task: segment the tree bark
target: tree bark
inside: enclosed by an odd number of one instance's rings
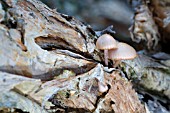
[[[97,112],[95,113],[104,112],[117,112],[115,113],[125,112],[132,113],[137,112],[144,113],[146,112],[144,107],[139,100],[137,95],[130,81],[122,77],[121,76],[122,70],[116,69],[107,69],[101,64],[104,64],[103,52],[98,50],[95,45],[97,37],[95,31],[89,26],[84,25],[79,21],[70,16],[59,13],[47,7],[47,6],[36,0],[4,0],[0,2],[3,8],[0,9],[1,14],[0,19],[0,41],[1,39],[0,48],[0,62],[1,60],[0,69],[0,91],[5,91],[0,96],[0,107],[15,108],[30,112],[62,112]],[[163,96],[169,97],[169,87],[170,85],[166,86],[163,85],[161,91],[158,94],[162,96],[162,90],[166,90]],[[105,92],[99,92],[100,83],[106,85],[109,89]],[[143,81],[140,81],[141,88],[147,89],[151,87],[144,86]],[[133,63],[122,65],[123,69],[129,66],[134,64]],[[127,71],[128,75],[132,75],[132,71]],[[141,64],[137,63],[137,69],[138,69]],[[156,86],[153,90],[157,91]],[[166,80],[170,79],[168,75]],[[131,62],[139,62],[135,60]],[[8,107],[7,103],[11,103]],[[22,105],[18,104],[20,101]],[[164,74],[162,71],[159,72]],[[168,70],[169,68],[165,66]],[[138,72],[138,70],[134,70]]]

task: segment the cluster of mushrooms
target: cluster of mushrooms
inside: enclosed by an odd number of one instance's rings
[[[136,50],[134,48],[127,44],[126,43],[118,42],[110,35],[109,34],[105,34],[101,36],[100,36],[97,41],[96,43],[96,47],[101,50],[104,50],[104,53],[105,65],[108,66],[108,59],[112,60],[114,65],[112,66],[115,67],[119,64],[119,63],[121,60],[125,60],[134,59],[137,55]]]

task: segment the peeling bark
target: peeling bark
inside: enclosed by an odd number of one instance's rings
[[[5,91],[0,96],[0,106],[11,108],[15,108],[30,112],[35,107],[35,113],[41,110],[45,113],[48,112],[97,112],[95,113],[104,112],[117,112],[115,113],[123,112],[134,113],[134,112],[145,113],[146,112],[144,107],[139,100],[137,94],[133,88],[131,82],[121,77],[122,70],[109,68],[107,71],[103,66],[104,62],[102,51],[97,50],[95,44],[97,37],[92,28],[83,24],[74,18],[57,12],[49,8],[37,0],[1,0],[2,9],[0,5],[0,54],[0,91]],[[169,97],[169,86],[160,84],[162,87],[154,87],[154,85],[150,87],[145,86],[145,81],[139,81],[142,88],[150,89],[151,88],[155,91],[164,91],[163,96]],[[109,88],[104,92],[99,91],[100,84],[104,85]],[[141,69],[138,64],[135,63],[139,61],[134,60],[137,70]],[[18,105],[17,101],[22,101],[25,107]],[[122,67],[126,69],[129,65],[133,65],[133,62]],[[128,76],[133,73],[131,71],[127,71]],[[8,106],[5,104],[8,102],[13,103]],[[165,70],[170,69],[165,66]],[[168,76],[164,81],[168,81]],[[154,71],[152,69],[146,72]],[[150,73],[145,73],[149,76],[150,76]],[[142,68],[142,69],[147,70],[147,68]],[[166,74],[160,71],[161,74]],[[153,84],[156,82],[153,79]],[[29,109],[29,107],[33,108]]]

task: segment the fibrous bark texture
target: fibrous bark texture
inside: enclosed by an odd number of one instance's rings
[[[131,82],[121,76],[122,71],[118,69],[107,69],[101,64],[104,64],[103,51],[97,50],[95,44],[97,37],[92,28],[83,24],[72,17],[59,13],[56,11],[49,8],[37,0],[2,0],[0,8],[0,62],[1,60],[0,69],[0,91],[4,91],[0,95],[0,107],[21,109],[23,111],[34,113],[44,112],[42,113],[53,112],[94,112],[98,113],[102,112],[129,113],[144,113],[146,112],[143,104],[139,101],[138,96],[132,86]],[[164,96],[169,96],[168,90],[164,92]],[[126,68],[127,64],[123,67]],[[164,90],[160,88],[161,91]],[[141,80],[140,84],[142,84]]]

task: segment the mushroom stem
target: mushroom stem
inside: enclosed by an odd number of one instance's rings
[[[104,53],[105,65],[108,66],[108,50],[106,49],[105,48]]]
[[[117,67],[120,63],[122,61],[120,60],[115,60],[113,63],[113,68]]]

